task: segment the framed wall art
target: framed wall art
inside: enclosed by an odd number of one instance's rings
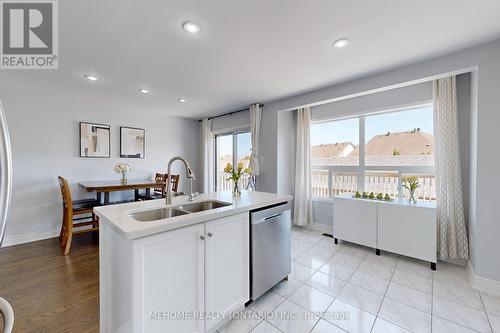
[[[126,127],[120,127],[120,158],[145,158],[145,129]]]
[[[110,156],[110,126],[108,125],[99,124],[83,122],[79,122],[80,146],[80,157],[109,158]]]

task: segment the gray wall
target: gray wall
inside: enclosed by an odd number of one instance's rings
[[[316,106],[312,107],[312,119],[315,121],[337,117],[351,116],[380,111],[385,111],[398,108],[401,108],[419,103],[425,103],[432,102],[432,81],[422,83],[363,96],[346,99],[339,101]]]
[[[120,179],[112,168],[117,162],[126,162],[132,165],[129,178],[149,178],[157,171],[166,172],[167,163],[170,158],[176,155],[183,155],[192,163],[195,173],[199,174],[199,123],[195,120],[147,114],[136,109],[131,109],[63,95],[57,96],[27,91],[20,87],[13,87],[4,82],[0,82],[0,98],[5,110],[11,136],[13,157],[13,198],[7,226],[5,244],[48,237],[56,235],[61,223],[62,213],[61,197],[57,179],[59,175],[66,177],[72,185],[73,198],[76,199],[89,196],[78,188],[79,181]],[[94,122],[111,125],[111,158],[79,158],[78,121]],[[146,129],[146,151],[144,159],[119,159],[119,129],[120,125]],[[126,192],[121,195],[115,193],[110,199],[118,199],[132,195]],[[181,181],[181,190],[186,189],[186,184]],[[176,165],[176,172],[181,172],[180,165]]]
[[[278,175],[278,184],[277,193],[282,194],[294,194],[295,166],[296,134],[296,114],[292,111],[283,111],[278,113],[278,140],[277,149],[278,157],[277,161]]]
[[[471,123],[470,132],[471,141],[470,158],[469,228],[471,244],[471,264],[476,274],[482,277],[500,281],[500,263],[495,254],[500,252],[500,243],[497,238],[500,233],[500,207],[497,194],[500,184],[500,177],[496,176],[500,160],[500,154],[495,153],[500,140],[498,103],[500,70],[500,40],[441,57],[359,79],[266,104],[263,113],[262,141],[263,167],[259,189],[276,192],[278,187],[277,166],[277,153],[278,133],[277,129],[278,111],[286,110],[324,101],[329,101],[396,86],[419,82],[444,73],[474,69],[474,73],[471,78],[473,88],[472,93]]]

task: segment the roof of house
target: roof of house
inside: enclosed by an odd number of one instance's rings
[[[351,142],[343,142],[341,143],[327,144],[323,144],[311,147],[311,152],[312,158],[322,158],[337,157],[341,156],[345,149],[349,147],[355,147]]]
[[[374,136],[365,146],[366,156],[382,156],[405,155],[425,155],[433,153],[434,144],[433,135],[423,132],[419,129],[415,129],[411,131],[390,133],[388,133]],[[359,155],[359,147],[356,147],[351,154],[356,156]]]

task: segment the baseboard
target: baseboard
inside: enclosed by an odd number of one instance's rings
[[[313,223],[313,224],[302,226],[304,227],[318,231],[325,233],[332,234],[333,230],[333,227],[330,225],[323,224],[317,223]]]
[[[485,293],[497,296],[500,296],[500,281],[498,281],[482,277],[475,274],[470,261],[469,261],[467,265],[467,270],[471,284],[473,288]]]
[[[58,237],[60,232],[60,228],[55,229],[51,229],[18,235],[10,236],[5,236],[3,242],[2,247],[7,247],[27,243],[43,240],[51,238]]]

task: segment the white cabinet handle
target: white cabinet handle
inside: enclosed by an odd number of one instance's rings
[[[208,232],[208,236],[211,237],[213,236],[213,233],[212,232]]]

